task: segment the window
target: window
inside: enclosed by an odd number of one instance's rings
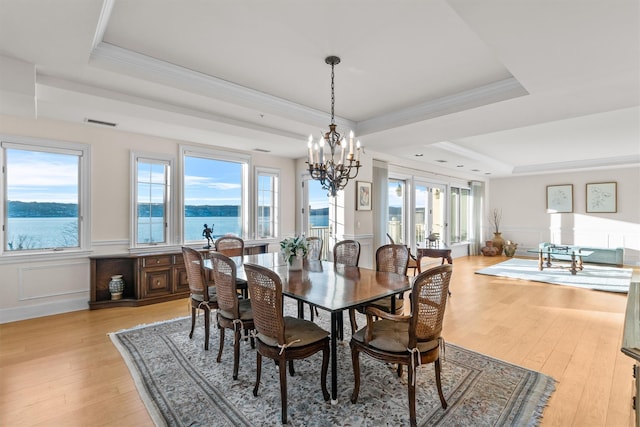
[[[246,180],[247,182],[249,157],[240,155],[234,156],[206,150],[198,151],[184,150],[183,155],[183,237],[184,243],[203,240],[204,225],[211,229],[213,238],[227,234],[231,234],[243,237],[248,234]]]
[[[396,244],[405,243],[405,209],[406,203],[405,199],[406,195],[406,181],[397,179],[390,178],[388,181],[388,216],[387,233],[389,234]]]
[[[89,149],[87,145],[17,138],[6,138],[1,142],[3,174],[2,183],[4,198],[2,252],[40,252],[48,250],[82,249],[87,247],[89,242],[88,209],[89,203],[87,190],[90,186],[87,168],[89,162]]]
[[[169,217],[171,210],[169,206],[170,196],[170,181],[171,161],[140,156],[133,154],[135,164],[134,173],[134,184],[133,188],[135,203],[133,218],[134,229],[131,235],[136,237],[133,246],[168,244],[168,233],[171,222]]]
[[[256,168],[257,182],[257,205],[256,214],[257,218],[256,233],[256,238],[272,238],[277,236],[278,232],[279,208],[279,176],[278,171]]]
[[[450,203],[451,209],[450,226],[450,241],[454,243],[467,241],[469,237],[470,197],[470,190],[466,188],[461,188],[451,187],[451,194]]]

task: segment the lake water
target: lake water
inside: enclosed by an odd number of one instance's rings
[[[13,245],[14,249],[29,249],[63,247],[78,247],[76,236],[77,226],[77,218],[8,218],[8,227],[7,243]],[[185,222],[185,241],[202,241],[206,239],[202,236],[205,222],[211,228],[213,224],[213,238],[229,233],[241,235],[241,225],[238,217],[186,217]],[[310,217],[311,225],[315,227],[328,226],[328,216],[317,215]],[[151,231],[153,236],[159,236],[162,232],[162,224],[154,224]],[[147,219],[141,218],[141,225]],[[146,234],[147,230],[141,234]]]

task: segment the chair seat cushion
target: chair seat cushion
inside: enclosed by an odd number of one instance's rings
[[[216,287],[214,286],[209,286],[208,290],[209,296],[209,300],[212,301],[217,301],[216,296]],[[191,293],[191,298],[194,300],[198,301],[202,301],[205,299],[204,298],[203,294]]]
[[[240,320],[253,320],[253,313],[250,301],[249,299],[243,299],[238,301],[238,305],[240,317]],[[231,313],[220,309],[218,309],[218,314],[228,319],[233,320],[235,316]]]
[[[371,347],[390,352],[400,353],[407,352],[409,336],[409,322],[400,322],[383,319],[373,322],[372,326],[373,330],[373,339],[367,344]],[[438,338],[432,340],[423,342],[418,342],[417,347],[421,353],[431,350],[437,347],[439,343]],[[354,333],[351,339],[364,343],[367,326]]]
[[[286,343],[290,343],[290,347],[299,347],[314,343],[324,339],[329,336],[329,332],[323,329],[314,323],[310,321],[293,317],[286,316],[284,317],[285,329],[285,339]],[[258,338],[267,345],[276,347],[278,344],[277,339],[258,333]]]

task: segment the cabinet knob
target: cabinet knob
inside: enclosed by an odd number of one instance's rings
[[[160,261],[158,258],[156,261],[156,264],[159,264],[160,262]]]
[[[160,280],[157,280],[156,285],[160,286],[158,285],[160,285]]]

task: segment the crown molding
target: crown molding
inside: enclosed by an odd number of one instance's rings
[[[629,167],[640,165],[640,154],[629,156],[621,156],[597,159],[592,159],[576,161],[560,162],[521,166],[515,167],[512,172],[514,175],[523,174],[536,174],[575,170],[586,169]]]
[[[91,52],[90,61],[92,66],[118,72],[127,75],[167,85],[196,94],[213,98],[244,107],[267,112],[293,120],[314,125],[324,124],[329,117],[327,113],[221,79],[163,61],[122,48],[102,41]],[[337,116],[334,121],[340,126],[353,129],[357,127],[357,123]]]
[[[357,129],[359,136],[365,135],[438,117],[522,96],[529,94],[516,78],[512,77],[506,79],[440,98],[370,119],[359,122]]]

